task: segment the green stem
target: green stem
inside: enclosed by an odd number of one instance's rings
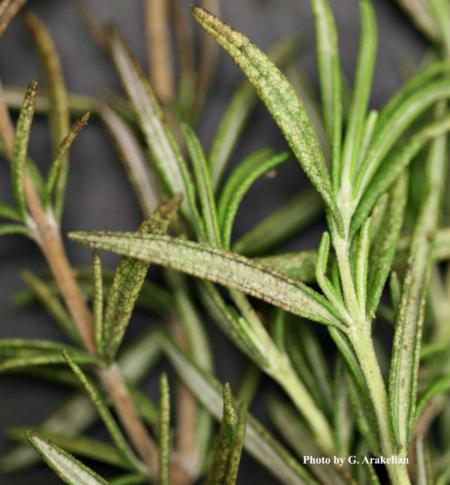
[[[365,321],[363,325],[357,325],[349,335],[366,381],[367,386],[375,411],[383,456],[388,458],[396,455],[392,431],[390,424],[389,411],[387,395],[385,384],[374,348],[370,330],[370,325]],[[406,485],[410,483],[406,465],[400,464],[391,464],[387,466],[388,473],[393,484],[398,485]]]

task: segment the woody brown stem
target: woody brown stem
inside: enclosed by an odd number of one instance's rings
[[[82,342],[87,351],[95,355],[96,351],[92,314],[75,278],[72,268],[67,257],[58,224],[50,211],[46,211],[43,206],[30,177],[25,173],[24,187],[26,200],[30,214],[28,223],[35,239],[47,261],[59,290],[71,315]],[[105,370],[99,371],[99,376],[106,390],[110,396],[115,410],[128,436],[142,459],[147,465],[150,477],[157,473],[157,455],[156,446],[140,419],[117,364]],[[9,160],[12,160],[14,140],[14,129],[0,89],[0,130]]]

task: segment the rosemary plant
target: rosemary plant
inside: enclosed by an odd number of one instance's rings
[[[379,483],[387,478],[394,484],[449,482],[450,456],[444,451],[449,439],[449,413],[442,395],[449,390],[449,280],[437,265],[450,257],[449,230],[439,224],[446,219],[447,132],[450,128],[447,101],[449,97],[450,9],[445,1],[419,1],[421,9],[411,9],[412,2],[401,2],[436,45],[436,54],[379,110],[368,110],[377,50],[377,25],[371,1],[359,0],[361,31],[357,63],[351,93],[342,72],[336,25],[328,0],[311,0],[315,23],[321,101],[317,103],[292,59],[296,39],[282,40],[266,54],[207,9],[218,10],[214,1],[192,8],[192,16],[204,30],[200,72],[195,70],[190,25],[176,1],[168,11],[166,1],[149,0],[146,5],[151,83],[117,29],[103,29],[84,7],[84,16],[96,41],[112,60],[128,100],[115,97],[102,103],[67,93],[54,42],[38,18],[28,13],[25,18],[37,48],[48,83],[48,93],[40,98],[36,81],[27,87],[14,128],[7,107],[17,107],[17,89],[8,88],[1,94],[0,130],[6,157],[10,162],[15,206],[0,205],[0,216],[11,221],[0,227],[0,234],[23,234],[37,243],[49,265],[49,275],[23,274],[30,290],[16,296],[23,304],[38,298],[72,343],[14,339],[0,340],[0,372],[21,369],[83,390],[36,429],[14,429],[10,435],[19,442],[26,439],[65,483],[193,483],[203,476],[208,484],[236,484],[241,453],[244,449],[283,483]],[[60,231],[70,145],[89,119],[86,113],[69,129],[69,115],[82,113],[86,104],[102,121],[114,142],[142,209],[144,220],[136,232],[72,232],[70,238],[93,249],[91,269],[73,268],[68,261]],[[243,198],[256,179],[294,157],[314,187],[275,211],[236,242],[233,238],[233,226]],[[194,131],[217,56],[214,41],[230,55],[248,79],[237,90],[221,120],[209,150],[205,150]],[[284,153],[262,148],[249,155],[226,177],[226,168],[259,96],[287,142]],[[214,361],[197,302],[251,363],[237,393],[214,378]],[[33,115],[39,110],[49,113],[54,160],[45,179],[27,153]],[[262,371],[283,389],[268,401],[269,414],[281,438],[294,450],[292,454],[248,412]],[[326,227],[318,248],[298,253],[267,254],[279,242],[296,233],[324,211]],[[137,384],[163,354],[181,379],[173,385],[161,374],[159,406],[141,391]],[[134,308],[156,311],[161,324],[128,350],[120,351]],[[35,455],[21,444],[0,460],[3,471],[13,471],[34,463]],[[373,326],[377,315],[393,324],[394,334],[391,352],[378,352]],[[73,455],[109,464],[122,471],[108,482]],[[180,60],[178,91],[170,54],[169,17],[174,20]],[[110,435],[112,446],[83,434],[98,414]],[[310,322],[324,325],[338,352],[328,359]],[[113,273],[103,267],[98,250],[109,250],[122,256]],[[164,265],[163,286],[146,280],[149,264]],[[429,429],[435,417],[440,424],[439,445],[431,444]],[[419,197],[410,195],[418,176],[424,187]],[[380,302],[386,289],[390,296],[390,307]],[[175,415],[175,438],[171,440],[171,414]],[[221,422],[214,438],[213,417]],[[382,372],[389,360],[389,376]]]

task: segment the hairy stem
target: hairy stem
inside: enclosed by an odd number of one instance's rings
[[[390,424],[388,402],[386,388],[374,347],[370,331],[370,323],[363,326],[359,326],[350,333],[350,338],[365,378],[370,397],[375,411],[381,445],[381,449],[384,456],[388,458],[396,455],[392,432]],[[391,480],[394,485],[405,485],[410,483],[406,465],[400,464],[391,464],[386,466]]]

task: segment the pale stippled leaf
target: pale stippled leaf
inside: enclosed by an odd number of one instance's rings
[[[229,460],[227,473],[225,481],[224,480],[225,485],[235,485],[237,482],[239,467],[244,446],[247,426],[247,409],[245,405],[241,405],[237,414],[237,423],[233,438]]]
[[[106,485],[108,482],[71,455],[54,444],[42,435],[28,429],[27,436],[29,441],[49,467],[57,474],[62,481],[70,485]]]
[[[317,136],[303,107],[294,90],[280,70],[268,59],[266,55],[255,46],[243,35],[220,21],[217,17],[198,7],[193,7],[193,14],[195,18],[205,30],[213,36],[216,40],[233,58],[253,85],[283,133],[291,149],[315,187],[321,195],[339,227],[341,226],[341,217],[334,198],[330,178]]]
[[[354,233],[373,208],[378,198],[392,185],[423,147],[433,139],[441,135],[450,130],[450,118],[443,118],[442,120],[432,123],[423,129],[406,141],[391,155],[386,159],[376,173],[365,192],[352,219],[351,232]]]
[[[210,149],[208,159],[210,164],[212,181],[215,188],[217,187],[232,153],[238,142],[239,138],[257,101],[257,94],[251,85],[248,81],[244,81],[234,93],[225,110],[220,121]],[[277,65],[282,65],[293,55],[298,43],[296,38],[288,38],[280,41],[273,46],[267,53],[268,57]]]
[[[245,234],[233,244],[233,251],[249,256],[262,254],[288,239],[290,237],[298,233],[316,219],[323,212],[323,205],[320,196],[312,189],[303,192],[295,196],[288,202],[278,209],[274,211]]]
[[[148,267],[148,263],[128,257],[123,257],[118,264],[108,296],[102,328],[102,355],[110,361],[113,360],[122,340],[130,319],[138,296],[144,282]],[[168,229],[170,223],[175,216],[180,203],[180,197],[175,196],[164,203],[152,214],[146,219],[139,229],[140,233],[164,234]]]
[[[52,38],[45,27],[36,15],[28,13],[25,16],[25,22],[31,34],[37,49],[47,85],[47,93],[50,105],[49,116],[51,138],[53,149],[53,155],[55,159],[59,159],[59,167],[55,183],[56,187],[55,202],[55,212],[59,220],[63,209],[63,202],[68,170],[68,148],[63,153],[61,150],[61,145],[68,133],[70,120],[69,115],[68,95],[66,88],[60,60]]]
[[[68,152],[73,142],[81,129],[85,127],[89,119],[90,113],[86,113],[79,118],[72,127],[65,135],[55,152],[55,156],[51,166],[45,187],[44,198],[45,205],[53,204],[55,213],[60,217],[62,209],[64,193],[67,175],[68,163]]]
[[[169,485],[169,464],[170,442],[170,395],[168,379],[166,374],[162,374],[160,378],[160,397],[159,420],[159,483],[162,485]]]
[[[340,154],[341,148],[342,126],[343,110],[341,69],[339,57],[338,38],[332,11],[327,0],[312,0],[312,5],[315,19],[316,29],[316,33],[317,53],[323,110],[323,115],[326,129],[329,138],[332,142],[332,170],[334,187],[336,188],[338,179],[340,175],[340,168],[339,163],[341,159]]]
[[[219,431],[215,439],[212,462],[206,480],[206,485],[217,485],[223,483],[226,476],[228,462],[231,450],[234,435],[236,430],[237,418],[233,403],[232,393],[229,384],[225,384],[223,388],[223,406],[222,417]]]
[[[316,482],[305,468],[296,461],[282,445],[275,440],[272,436],[256,419],[249,415],[247,421],[247,426],[244,444],[245,450],[258,461],[283,483],[291,485],[312,484]],[[164,351],[180,377],[191,390],[195,396],[211,413],[219,421],[222,417],[222,408],[223,404],[221,386],[213,377],[198,369],[183,352],[178,349],[169,339],[165,338],[162,341]]]
[[[360,153],[365,119],[370,96],[376,55],[377,41],[377,31],[375,15],[370,1],[366,0],[359,1],[361,21],[361,28],[360,43],[357,63],[355,80],[353,89],[348,122],[343,149],[342,174],[341,184],[343,187],[351,182],[356,171]]]
[[[112,439],[117,449],[122,457],[133,469],[142,470],[142,465],[136,457],[127,442],[106,404],[94,385],[87,377],[78,365],[71,358],[65,350],[62,355],[76,376],[89,396]]]
[[[447,80],[428,83],[422,88],[415,91],[396,107],[385,122],[379,120],[364,162],[358,170],[353,189],[353,197],[356,202],[360,201],[380,165],[395,143],[404,132],[422,113],[439,100],[450,98],[450,82]]]
[[[135,233],[107,233],[71,233],[71,238],[91,247],[107,249],[145,262],[159,264],[202,278],[212,281],[261,299],[285,310],[324,324],[340,326],[340,323],[333,314],[324,298],[303,284],[276,273],[248,259],[233,253],[226,252],[209,246],[188,241],[161,236],[144,235]]]
[[[183,123],[182,128],[183,138],[193,167],[198,197],[200,202],[202,215],[206,231],[207,240],[211,245],[220,246],[220,232],[214,195],[210,172],[204,151],[199,140],[189,125]]]
[[[240,163],[228,178],[219,199],[218,206],[218,212],[221,229],[221,238],[224,247],[228,249],[230,245],[232,230],[236,215],[240,204],[246,193],[257,179],[265,173],[275,168],[289,158],[289,154],[287,152],[272,156],[269,150],[259,150]]]
[[[441,195],[445,178],[446,164],[446,136],[441,136],[433,141],[429,151],[426,167],[426,191],[413,236],[407,270],[403,285],[395,333],[389,379],[389,400],[392,426],[399,445],[404,452],[408,449],[410,437],[414,423],[416,403],[418,369],[420,358],[420,351],[425,302],[432,260],[432,252],[433,234],[437,227],[440,209]],[[437,114],[441,114],[446,106],[440,104]]]
[[[101,259],[95,250],[92,256],[92,268],[93,290],[93,318],[94,328],[96,347],[97,351],[102,350],[104,332],[103,325],[103,312],[104,300],[103,289],[102,266]]]
[[[70,315],[64,307],[61,301],[55,293],[54,293],[46,282],[32,273],[24,270],[21,275],[23,280],[29,287],[38,301],[43,305],[48,313],[64,332],[68,336],[73,340],[77,342],[79,341],[79,336],[74,326],[73,321]]]
[[[93,460],[113,466],[127,469],[129,466],[123,459],[114,447],[102,441],[83,435],[72,436],[62,432],[58,433],[49,431],[38,427],[31,430],[42,434],[54,444],[68,452],[81,457]],[[8,430],[9,437],[22,443],[25,439],[25,434],[26,428],[13,428]]]
[[[392,267],[403,223],[407,199],[408,177],[405,173],[398,180],[391,189],[384,222],[375,236],[372,245],[373,248],[370,255],[369,268],[369,276],[368,289],[369,289],[367,310],[369,314],[374,314],[379,304],[383,289]]]
[[[131,54],[118,33],[114,31],[110,36],[110,49],[113,60],[125,90],[130,100],[152,156],[152,160],[160,176],[166,187],[172,195],[181,193],[185,196],[182,205],[182,213],[194,223],[198,223],[198,217],[195,204],[195,192],[184,160],[180,150],[172,134],[165,123],[162,110],[158,103],[146,77]]]
[[[22,221],[26,221],[27,211],[25,193],[25,180],[27,164],[27,157],[28,145],[35,106],[35,99],[37,92],[38,86],[36,81],[32,81],[27,88],[20,112],[16,127],[16,133],[14,141],[12,165],[11,169],[12,183],[14,196]]]
[[[148,161],[135,135],[132,130],[122,118],[106,105],[102,105],[100,112],[100,116],[114,144],[127,173],[130,182],[138,198],[141,208],[147,216],[157,208],[160,197],[160,192],[155,175],[148,164]]]
[[[317,252],[313,250],[299,252],[283,253],[278,255],[262,257],[255,259],[261,264],[286,275],[293,279],[307,283],[315,282],[315,273],[317,262]]]

